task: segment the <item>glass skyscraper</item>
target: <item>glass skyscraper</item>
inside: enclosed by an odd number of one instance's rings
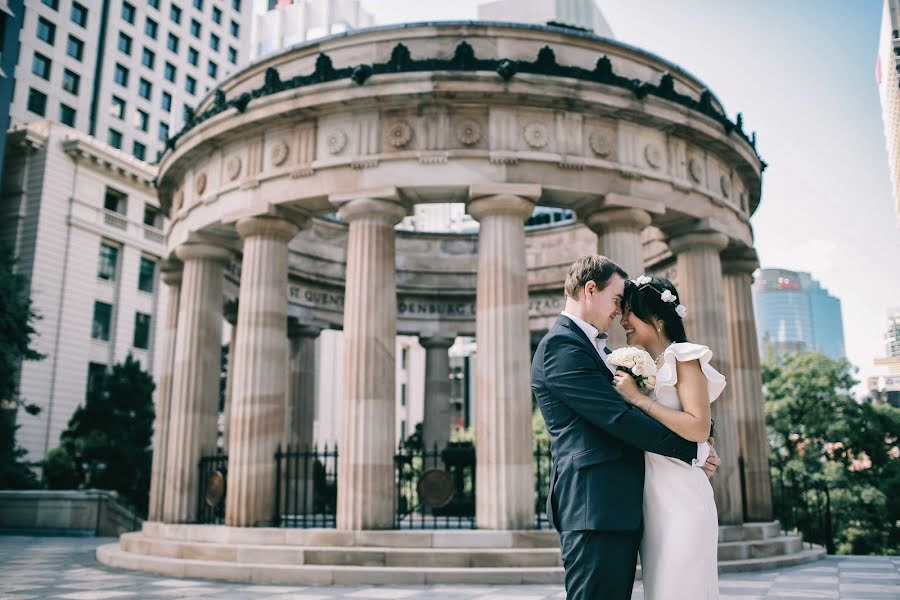
[[[834,359],[845,358],[843,329],[840,300],[831,295],[808,273],[791,271],[783,269],[761,269],[753,285],[754,306],[760,350],[763,356],[773,352],[777,354],[794,351],[819,351]]]

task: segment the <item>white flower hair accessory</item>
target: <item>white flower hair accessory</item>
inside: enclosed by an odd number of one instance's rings
[[[642,275],[631,281],[639,287],[650,283],[652,280],[651,278],[645,275]]]
[[[676,307],[675,311],[678,316],[683,319],[685,319],[684,318],[687,312],[687,308],[682,304],[680,304]]]
[[[667,289],[662,292],[660,297],[663,302],[670,303],[674,303],[678,298],[672,294],[670,290]]]

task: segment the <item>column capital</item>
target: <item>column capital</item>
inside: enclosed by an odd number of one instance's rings
[[[177,257],[182,261],[205,259],[219,261],[224,263],[231,259],[232,254],[230,250],[226,247],[210,243],[202,242],[189,242],[178,246],[175,250]]]
[[[484,183],[486,184],[474,184],[469,187],[469,200],[473,201],[481,198],[493,196],[516,196],[535,201],[539,200],[542,195],[542,186],[533,184]]]
[[[171,259],[165,259],[160,262],[160,275],[164,283],[169,287],[180,285],[181,283],[183,272],[183,263],[177,260]]]
[[[301,224],[292,219],[267,216],[253,216],[240,219],[236,223],[236,229],[243,239],[250,237],[264,237],[286,242],[291,240],[300,229]]]
[[[721,256],[723,272],[727,274],[739,274],[752,275],[753,272],[760,267],[760,264],[756,250],[751,247],[744,247],[736,249],[727,249]]]
[[[647,211],[637,208],[608,208],[590,213],[583,218],[583,222],[595,233],[601,233],[616,230],[632,230],[638,233],[651,224],[651,216]]]
[[[470,200],[466,208],[468,213],[476,220],[481,221],[484,217],[494,215],[509,215],[519,218],[523,221],[530,216],[534,208],[536,200],[540,198],[542,187],[535,185],[518,184],[500,185],[485,184],[470,187]]]
[[[455,343],[456,335],[451,332],[430,332],[426,333],[421,333],[418,338],[419,343],[424,349],[440,348],[449,349]]]
[[[408,208],[395,199],[374,197],[360,196],[356,197],[333,197],[329,200],[337,206],[340,218],[349,223],[364,219],[378,221],[392,227],[401,221],[408,213]]]
[[[726,248],[729,242],[728,236],[723,233],[712,231],[701,231],[688,233],[677,236],[668,239],[668,244],[671,251],[675,254],[679,254],[687,250],[701,247],[714,249],[716,252],[720,252]]]
[[[323,321],[308,322],[299,320],[295,317],[288,317],[287,322],[287,334],[289,338],[316,338],[320,335],[321,331],[327,328],[327,324]]]

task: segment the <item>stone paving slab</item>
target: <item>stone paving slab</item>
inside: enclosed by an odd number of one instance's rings
[[[61,538],[0,536],[0,600],[175,600],[179,599],[200,600],[413,600],[533,600],[565,599],[562,586],[544,585],[516,586],[464,585],[334,587],[309,587],[253,585],[170,578],[109,568],[96,561],[95,554],[97,546],[115,542],[113,538]],[[844,600],[900,600],[900,557],[835,557],[807,565],[764,572],[724,574],[720,578],[720,600],[779,600],[829,599]],[[632,600],[643,600],[641,583],[637,582]]]

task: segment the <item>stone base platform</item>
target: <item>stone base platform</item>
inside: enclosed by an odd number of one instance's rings
[[[203,525],[174,525],[146,522],[141,532],[122,534],[119,543],[98,547],[97,559],[106,565],[165,575],[251,583],[317,585],[402,584],[540,584],[564,582],[556,532],[548,531],[425,530],[421,531],[343,531],[328,529],[239,528]],[[790,566],[817,560],[825,556],[824,548],[804,544],[798,535],[783,535],[777,522],[719,527],[719,572],[753,571]]]

